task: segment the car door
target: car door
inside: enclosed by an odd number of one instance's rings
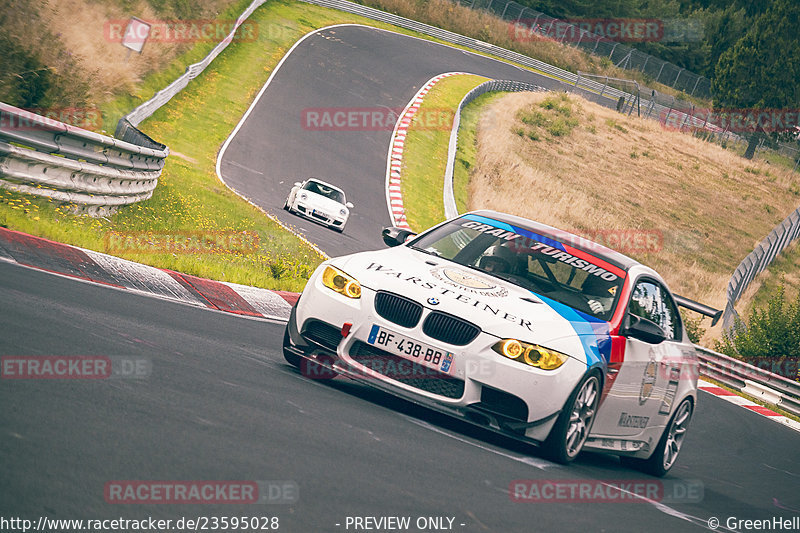
[[[655,323],[666,335],[665,341],[654,344],[626,334],[624,356],[612,386],[599,410],[593,433],[609,436],[631,437],[641,434],[649,428],[664,424],[670,408],[664,409],[665,393],[673,377],[671,364],[682,359],[682,325],[677,308],[669,292],[660,281],[648,276],[641,276],[634,282],[623,325],[641,319]]]

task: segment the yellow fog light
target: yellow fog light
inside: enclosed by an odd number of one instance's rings
[[[347,274],[331,266],[327,266],[322,275],[322,281],[325,286],[349,298],[356,299],[360,298],[361,294],[361,287],[357,280],[351,277]]]
[[[542,347],[538,345],[525,343],[515,339],[505,339],[495,343],[492,347],[493,350],[501,355],[524,363],[530,366],[546,370],[555,370],[564,364],[567,359],[566,355],[556,351]]]

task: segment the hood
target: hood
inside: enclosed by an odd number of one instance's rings
[[[414,300],[429,309],[445,312],[475,323],[486,333],[502,338],[514,338],[557,350],[591,364],[608,360],[610,353],[609,327],[608,323],[521,287],[489,275],[404,246],[372,252],[365,252],[335,259],[333,264],[358,280],[363,287],[376,291],[382,290],[392,292]]]
[[[305,190],[301,190],[297,194],[304,193],[308,194],[308,198],[305,202],[313,208],[322,211],[331,216],[340,216],[340,210],[344,209],[345,211],[349,213],[348,208],[344,205],[325,196]]]

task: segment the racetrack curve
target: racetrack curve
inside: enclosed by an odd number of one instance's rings
[[[282,532],[344,531],[347,516],[453,516],[453,531],[690,531],[703,529],[708,517],[754,519],[800,516],[799,434],[703,392],[680,459],[665,481],[704,489],[695,503],[587,503],[560,500],[556,503],[513,503],[507,491],[513,480],[653,481],[642,474],[621,467],[616,458],[586,453],[568,468],[540,459],[535,450],[345,380],[317,381],[303,377],[284,362],[280,350],[283,324],[238,317],[94,285],[0,262],[0,355],[107,355],[149,359],[154,368],[147,378],[85,381],[0,380],[0,516],[76,518],[215,516],[279,516]],[[221,165],[226,182],[267,209],[303,229],[307,237],[331,254],[380,247],[379,229],[389,221],[384,199],[385,160],[390,132],[316,132],[302,129],[297,113],[306,107],[404,106],[420,84],[439,72],[461,70],[498,78],[515,77],[545,86],[543,78],[472,55],[417,40],[349,25],[311,36],[290,55],[227,149]],[[292,480],[300,487],[299,502],[289,505],[112,505],[104,502],[104,485],[111,480]],[[321,177],[339,176],[356,207],[350,225],[342,235],[279,211],[290,182],[315,174]],[[309,73],[316,64],[322,77],[314,80]]]
[[[383,247],[379,229],[391,224],[385,200],[386,158],[394,121],[380,131],[322,131],[309,128],[309,123],[304,121],[304,111],[324,109],[382,110],[389,109],[402,110],[425,82],[444,72],[461,71],[498,79],[518,80],[554,89],[563,88],[560,82],[487,57],[405,35],[358,25],[343,25],[311,33],[290,53],[268,83],[247,117],[220,154],[219,171],[223,180],[232,188],[286,223],[297,227],[298,231],[331,256]],[[281,210],[292,183],[314,176],[341,186],[355,206],[345,231],[341,235],[320,225]]]

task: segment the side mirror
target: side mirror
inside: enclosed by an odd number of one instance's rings
[[[663,329],[658,325],[651,321],[634,315],[629,313],[626,318],[621,333],[621,335],[638,339],[649,344],[659,344],[665,340],[667,336]]]
[[[300,187],[303,185],[299,182],[295,182],[294,185],[296,187]]]
[[[351,202],[347,201],[345,205],[348,209],[353,209],[354,207],[354,206]]]
[[[388,227],[383,229],[382,233],[383,241],[387,246],[392,247],[404,244],[409,238],[415,236],[416,234],[409,230],[396,227]]]

